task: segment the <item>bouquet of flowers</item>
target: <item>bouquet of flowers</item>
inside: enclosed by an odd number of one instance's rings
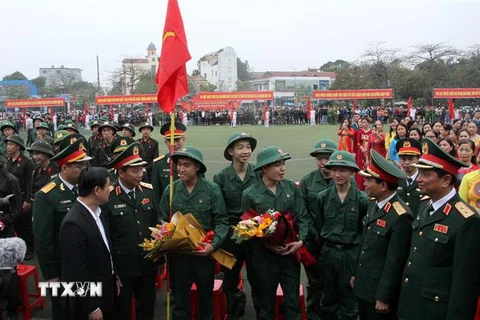
[[[271,245],[285,246],[287,244],[298,240],[298,227],[295,221],[295,217],[289,212],[281,212],[273,210],[268,210],[263,214],[259,215],[254,210],[250,209],[241,216],[242,220],[234,228],[232,239],[236,239],[237,244],[255,237],[264,238],[264,243]],[[317,264],[317,260],[309,252],[304,244],[294,255],[295,259],[306,266],[311,266]]]
[[[235,239],[238,244],[246,240],[248,240],[254,237],[262,238],[264,237],[268,237],[275,233],[277,225],[277,221],[281,214],[277,211],[272,210],[268,210],[264,214],[258,215],[254,210],[250,209],[242,215],[242,219],[246,219],[241,221],[234,227],[233,232],[232,239]]]
[[[203,242],[211,243],[215,235],[213,231],[206,232],[191,213],[184,215],[177,211],[172,217],[170,222],[158,225],[154,228],[149,228],[152,232],[151,239],[144,239],[143,243],[139,245],[143,250],[147,252],[145,258],[155,261],[159,259],[160,257],[172,252],[182,252],[186,253],[204,249],[198,243]],[[231,269],[236,261],[232,254],[221,249],[213,252],[211,256],[221,264]]]

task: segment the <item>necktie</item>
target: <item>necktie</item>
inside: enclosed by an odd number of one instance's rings
[[[407,178],[407,185],[410,186],[413,184],[413,179],[411,178]]]
[[[135,200],[135,192],[134,191],[130,191],[129,193],[128,191],[128,194],[132,200]]]
[[[429,202],[429,203],[426,208],[427,209],[425,209],[428,215],[430,215],[434,210],[432,202]]]
[[[75,194],[74,195],[78,196],[78,187],[76,186],[74,186],[71,191]]]

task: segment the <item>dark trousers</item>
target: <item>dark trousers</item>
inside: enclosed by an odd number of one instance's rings
[[[33,227],[32,224],[32,209],[27,212],[21,212],[15,220],[14,223],[14,227],[18,237],[19,237],[25,241],[27,248],[27,252],[33,253],[34,249]]]
[[[358,250],[358,246],[353,246],[342,248],[334,248],[325,243],[323,246],[319,261],[321,261],[321,275],[324,280],[324,295],[321,303],[321,307],[323,315],[322,318],[328,320],[333,319],[352,320],[356,320],[358,311],[356,298],[350,285],[350,280],[354,270],[354,266]]]
[[[212,298],[213,292],[214,282],[215,260],[208,257],[200,257],[192,255],[171,253],[167,258],[171,280],[171,288],[175,299],[172,312],[172,320],[191,320],[190,303],[190,293],[192,284],[195,283],[197,288],[199,307],[199,311],[198,320],[213,320],[213,302]]]
[[[266,248],[262,243],[256,244],[254,253],[255,258],[253,267],[257,275],[258,288],[262,304],[262,312],[264,309],[264,315],[263,319],[268,320],[274,320],[276,292],[279,283],[282,289],[284,297],[285,315],[285,319],[290,320],[301,320],[302,314],[299,305],[300,267],[300,263],[296,261],[292,255],[284,256],[276,254]]]
[[[130,320],[132,311],[132,298],[134,295],[136,303],[135,308],[136,320],[151,320],[154,316],[156,294],[155,279],[157,273],[153,272],[148,274],[135,277],[120,277],[122,284],[120,295],[115,298],[114,307],[114,313],[115,319],[119,319]]]
[[[247,259],[249,244],[248,240],[237,245],[236,241],[231,239],[232,230],[231,229],[222,248],[235,256],[236,262],[232,269],[227,268],[222,266],[221,270],[224,274],[223,289],[227,298],[227,313],[230,319],[235,319],[241,316],[238,307],[238,299],[241,293],[238,287],[239,277],[243,264]],[[252,299],[259,295],[255,289],[255,283],[253,283],[249,280],[251,284],[251,291]],[[249,264],[247,264],[247,276],[250,280]],[[254,307],[256,302],[254,301]]]
[[[391,309],[389,313],[385,314],[381,314],[376,312],[375,308],[375,304],[359,298],[357,298],[358,303],[359,315],[360,320],[397,320],[396,311],[397,308],[392,308],[392,306],[390,306]]]
[[[47,289],[47,292],[50,298],[51,302],[52,316],[52,320],[66,320],[70,319],[70,317],[67,304],[67,299],[64,297],[52,297],[51,294],[51,289]]]
[[[317,320],[321,319],[321,302],[323,295],[323,279],[320,266],[321,261],[318,262],[320,263],[309,267],[304,266],[305,271],[308,280],[306,305],[307,317],[308,320]],[[319,257],[321,252],[321,245],[318,244],[311,239],[306,241],[306,246],[309,252],[315,257]]]

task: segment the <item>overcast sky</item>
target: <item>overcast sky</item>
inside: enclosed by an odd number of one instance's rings
[[[317,67],[330,60],[341,59],[349,61],[358,59],[371,43],[385,41],[388,47],[410,49],[415,44],[445,42],[460,49],[466,49],[474,43],[480,43],[480,2],[475,2],[385,1],[371,2],[355,1],[287,0],[179,0],[192,59],[187,66],[190,73],[196,66],[196,61],[206,53],[228,46],[233,47],[240,58],[248,60],[254,71],[304,70],[308,67]],[[82,68],[85,81],[96,81],[96,54],[100,59],[101,86],[108,86],[109,73],[120,67],[123,57],[141,57],[146,55],[146,49],[151,40],[156,44],[159,52],[167,4],[167,0],[83,0],[79,1],[67,0],[0,0],[0,78],[17,70],[22,72],[30,79],[39,76],[39,67],[60,66]]]

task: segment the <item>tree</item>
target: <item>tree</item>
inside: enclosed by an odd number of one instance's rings
[[[350,65],[350,63],[346,61],[341,59],[338,59],[334,61],[329,61],[321,66],[319,69],[319,71],[326,72],[336,72],[343,68],[349,67]],[[318,69],[312,70],[309,69],[309,71],[314,71],[318,71]]]
[[[249,64],[248,60],[243,61],[239,58],[237,56],[237,76],[238,80],[243,81],[247,81],[251,79],[252,77],[252,73],[253,71]]]
[[[134,91],[133,89],[133,94],[153,94],[157,92],[157,86],[155,82],[155,77],[151,72],[147,72],[139,76],[138,82],[137,82]]]
[[[42,90],[46,85],[46,78],[41,76],[38,77],[31,80],[33,84],[37,87],[38,90]]]
[[[116,70],[111,73],[110,80],[113,87],[117,82],[121,82],[122,90],[121,94],[132,94],[135,90],[137,83],[144,74],[148,73],[149,75],[154,71],[147,71],[136,63],[140,58],[125,58],[122,62],[122,67]]]
[[[250,91],[251,89],[251,85],[249,81],[242,81],[238,80],[236,84],[236,91]]]
[[[85,103],[91,103],[95,101],[95,97],[97,92],[97,86],[94,84],[89,82],[83,81],[73,84],[70,92],[71,96],[75,98],[82,105]]]
[[[15,72],[9,75],[4,76],[2,80],[4,81],[15,80],[28,80],[27,77],[20,72],[19,71],[15,71]]]
[[[200,85],[200,88],[202,92],[213,92],[217,90],[217,86],[209,83],[208,85]]]

